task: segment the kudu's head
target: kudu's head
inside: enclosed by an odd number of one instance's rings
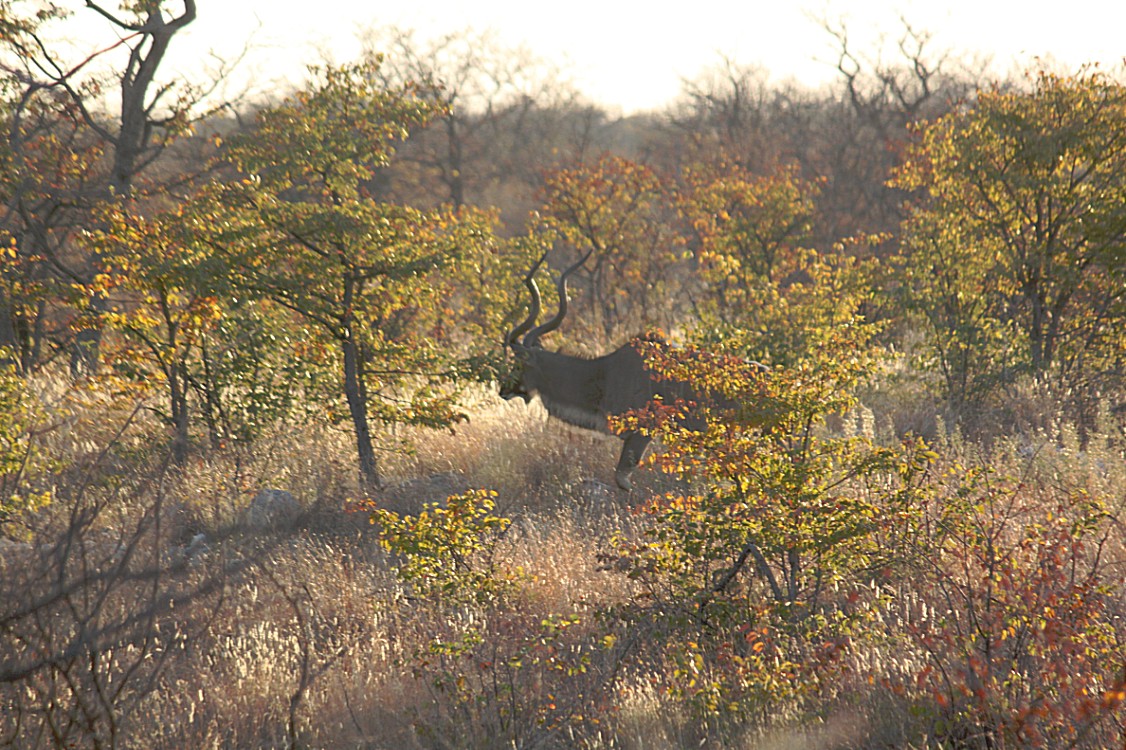
[[[539,339],[543,335],[557,329],[565,318],[568,304],[566,287],[569,276],[584,264],[590,255],[590,251],[562,273],[557,282],[559,309],[553,317],[540,325],[535,324],[541,310],[541,296],[534,277],[546,257],[546,253],[534,264],[524,278],[524,283],[531,295],[529,314],[525,320],[509,331],[505,338],[506,347],[512,352],[514,360],[507,377],[500,387],[500,396],[506,400],[519,397],[527,403],[540,388],[543,380],[540,371],[546,364],[542,355],[544,351]]]

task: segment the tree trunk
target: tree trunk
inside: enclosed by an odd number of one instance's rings
[[[347,402],[355,431],[361,482],[366,491],[379,489],[381,482],[377,461],[374,451],[367,412],[366,391],[362,371],[360,351],[353,334],[349,331],[342,342],[344,362],[344,385]]]
[[[341,343],[343,352],[345,393],[356,436],[361,485],[366,492],[380,488],[381,480],[372,441],[367,411],[367,396],[363,370],[362,354],[355,330],[357,323],[352,312],[355,300],[359,293],[357,280],[350,273],[345,273],[343,281],[342,307],[345,312],[341,321]]]
[[[20,327],[16,319],[15,313],[1,287],[0,289],[0,366],[14,365],[20,367],[22,359],[21,354],[21,347],[17,331]]]
[[[101,292],[92,295],[87,312],[92,321],[76,334],[71,352],[70,367],[71,377],[78,378],[96,375],[100,358],[100,346],[102,337],[101,322],[108,307],[108,301]],[[100,259],[96,262],[100,265]]]
[[[200,395],[201,408],[208,430],[209,442],[212,449],[219,449],[223,443],[223,430],[226,423],[220,389],[215,372],[215,366],[209,349],[207,336],[202,336],[200,343],[200,360],[203,372],[202,381],[195,384],[196,390]]]
[[[1045,325],[1044,304],[1039,289],[1035,289],[1030,297],[1031,308],[1029,337],[1030,341],[1030,357],[1032,370],[1035,375],[1039,375],[1044,368],[1044,331]]]
[[[172,457],[175,464],[181,466],[186,462],[190,438],[189,430],[190,424],[190,418],[187,394],[187,381],[180,362],[173,361],[169,370],[169,386],[171,415],[173,426]]]

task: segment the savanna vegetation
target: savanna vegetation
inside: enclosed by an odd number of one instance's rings
[[[48,39],[71,19],[52,4],[1,3],[0,218],[0,746],[22,748],[570,748],[1107,748],[1126,737],[1126,93],[1121,73],[1089,68],[1000,79],[935,49],[928,35],[905,26],[893,63],[849,47],[846,29],[826,23],[826,40],[838,54],[839,84],[818,93],[771,82],[763,72],[722,62],[662,111],[620,119],[585,101],[547,65],[471,33],[426,42],[403,30],[372,32],[363,60],[311,66],[307,81],[270,102],[219,102],[214,91],[163,77],[162,55],[196,16],[195,4],[143,1],[118,10],[87,2],[120,32],[77,63],[58,57]],[[528,314],[523,275],[547,252],[543,283],[589,251],[572,280],[571,314],[546,343],[590,357],[632,340],[657,376],[688,382],[700,396],[614,416],[612,426],[658,438],[628,493],[610,484],[619,441],[548,420],[540,405],[500,401],[495,386],[512,374],[502,337]]]

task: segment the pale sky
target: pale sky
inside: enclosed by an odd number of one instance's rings
[[[992,57],[995,71],[1004,74],[1044,57],[1069,73],[1082,63],[1097,62],[1107,69],[1119,71],[1126,51],[1126,4],[1118,0],[938,0],[812,0],[792,3],[785,0],[684,0],[674,3],[598,0],[539,3],[527,0],[319,0],[198,0],[198,20],[171,44],[169,67],[198,75],[210,49],[225,57],[234,57],[249,38],[253,46],[243,67],[259,82],[278,79],[301,81],[305,64],[319,60],[327,48],[339,63],[354,59],[358,53],[357,31],[370,26],[393,25],[435,36],[470,28],[478,32],[492,31],[505,47],[525,46],[538,57],[556,64],[587,98],[616,112],[628,113],[664,107],[677,97],[684,79],[693,79],[725,57],[741,65],[758,65],[769,71],[774,82],[791,80],[814,87],[833,79],[834,46],[816,18],[846,19],[855,52],[875,52],[881,35],[893,42],[902,30],[899,18],[933,34],[932,48]],[[63,0],[76,8],[76,16],[98,23],[78,0]]]

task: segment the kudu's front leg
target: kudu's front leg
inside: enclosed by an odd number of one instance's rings
[[[632,432],[623,436],[624,444],[617,466],[615,476],[617,485],[624,490],[632,490],[631,475],[643,456],[645,450],[651,441],[650,437],[638,432]]]

